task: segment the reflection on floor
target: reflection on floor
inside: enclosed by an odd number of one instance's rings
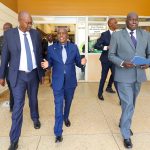
[[[78,87],[76,91],[72,107],[70,118],[72,124],[70,128],[64,127],[63,138],[64,138],[63,142],[59,144],[55,144],[55,138],[53,133],[54,119],[54,107],[52,91],[47,84],[40,86],[39,95],[39,102],[40,118],[42,125],[41,130],[35,130],[31,121],[29,113],[28,100],[26,102],[24,109],[24,119],[23,123],[22,132],[19,143],[19,150],[123,150],[124,148],[121,135],[118,127],[118,123],[120,116],[120,108],[116,94],[111,94],[104,92],[105,101],[98,100],[97,95],[98,83],[79,83]],[[132,127],[134,134],[132,138],[133,144],[133,150],[149,150],[150,146],[150,82],[148,82],[143,84],[140,95],[139,95],[133,120]],[[9,133],[11,122],[11,114],[8,107],[3,107],[1,101],[0,106],[0,150],[4,150],[8,149],[9,143]]]
[[[9,91],[7,90],[1,93],[0,94],[0,102],[5,101],[9,99]]]

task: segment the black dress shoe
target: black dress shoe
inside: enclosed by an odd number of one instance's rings
[[[34,121],[34,128],[36,129],[40,129],[41,125],[40,121],[38,119],[35,123]]]
[[[58,143],[63,141],[63,137],[61,136],[56,136],[55,143]]]
[[[117,93],[111,88],[106,88],[106,91],[109,93]]]
[[[70,127],[71,125],[71,123],[69,119],[68,119],[64,120],[64,122],[66,127]]]
[[[130,135],[133,136],[133,133],[131,129],[130,130]],[[120,122],[119,124],[119,129],[120,127]]]
[[[133,147],[133,145],[130,138],[128,139],[124,139],[124,144],[125,148],[129,148],[128,149]]]
[[[98,95],[98,98],[103,101],[104,99],[103,95]]]
[[[15,142],[11,143],[11,144],[8,149],[9,150],[17,150],[18,146],[18,142]]]

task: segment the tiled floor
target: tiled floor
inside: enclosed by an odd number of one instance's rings
[[[29,113],[28,100],[26,102],[24,109],[24,118],[21,137],[20,136],[19,146],[18,150],[124,150],[124,148],[118,125],[121,110],[118,101],[117,94],[111,94],[104,92],[105,101],[101,101],[97,99],[97,95],[98,83],[79,83],[75,94],[70,116],[71,123],[72,123],[70,128],[64,127],[63,137],[64,139],[62,143],[57,144],[53,141],[55,141],[55,137],[53,133],[54,119],[54,107],[52,91],[47,84],[40,86],[39,95],[39,102],[40,120],[42,125],[40,130],[35,130],[31,121]],[[133,150],[150,150],[150,82],[148,82],[143,84],[140,94],[137,101],[136,109],[133,120],[132,127],[134,134],[132,138],[133,144]],[[9,133],[11,122],[11,114],[7,107],[2,107],[2,101],[0,104],[0,150],[7,150],[9,145]]]

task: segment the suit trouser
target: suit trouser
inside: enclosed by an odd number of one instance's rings
[[[120,128],[122,135],[124,139],[129,139],[130,137],[130,130],[132,119],[132,118],[134,111],[136,100],[137,97],[139,93],[141,85],[142,84],[138,82],[130,83],[123,83],[117,82],[117,84],[119,96],[121,100],[121,104],[122,112],[120,122]]]
[[[9,100],[10,109],[13,109],[14,103],[14,99],[12,91],[9,80],[7,79],[6,79],[9,90],[10,93]]]
[[[54,95],[55,111],[55,118],[54,133],[57,136],[61,136],[63,131],[62,129],[63,125],[63,120],[64,120],[68,119],[71,105],[74,94],[75,88],[71,88],[65,89],[64,88],[62,89],[57,91],[55,90],[53,91]]]
[[[11,87],[10,82],[8,78],[8,69],[7,67],[6,79],[9,91],[10,92],[9,101],[10,108],[13,109],[14,101],[14,97],[13,96]]]
[[[37,94],[38,94],[39,81],[37,71],[37,69],[35,69],[29,73],[25,73],[24,71],[19,71],[16,86],[12,88],[14,99],[14,104],[12,116],[12,124],[10,132],[10,138],[11,142],[15,142],[18,141],[21,133],[21,130],[23,118],[23,109],[25,100],[25,96],[26,90],[28,95],[29,101],[30,111],[32,120],[35,122],[39,119],[38,106]]]
[[[114,64],[109,61],[107,62],[102,62],[101,60],[102,69],[100,82],[99,86],[98,95],[102,95],[104,86],[108,73],[109,69],[111,70],[111,75],[109,79],[109,81],[107,87],[110,88],[111,88],[114,81],[114,71],[115,67],[114,69]]]

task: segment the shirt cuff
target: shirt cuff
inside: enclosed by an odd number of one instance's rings
[[[109,50],[108,49],[108,46],[104,46],[103,49],[105,51]]]
[[[122,61],[120,65],[120,67],[124,68],[122,67],[125,67],[123,65],[124,61]]]

